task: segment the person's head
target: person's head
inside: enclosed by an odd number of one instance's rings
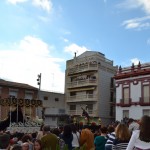
[[[64,128],[63,135],[66,136],[66,137],[71,135],[72,133],[71,126],[69,125],[65,125]]]
[[[42,145],[41,140],[35,140],[34,143],[34,150],[42,150]]]
[[[77,129],[75,125],[73,124],[71,124],[71,128],[73,133],[76,133],[77,131]]]
[[[31,141],[31,136],[27,134],[26,134],[21,138],[23,139],[21,139],[23,143],[30,141]]]
[[[56,135],[57,136],[59,136],[60,132],[58,128],[54,128],[52,133]]]
[[[134,119],[133,118],[129,118],[128,123],[129,126],[133,121],[134,123]]]
[[[107,129],[108,133],[110,133],[114,132],[115,128],[114,127],[110,125],[110,127],[109,125]]]
[[[147,142],[150,142],[150,116],[145,115],[141,118],[140,125],[140,135],[139,136],[140,140]]]
[[[1,134],[0,135],[0,149],[6,149],[9,145],[10,139],[10,135],[9,135],[5,133]]]
[[[107,132],[107,127],[103,126],[103,128],[102,126],[100,130],[102,134],[106,134]]]
[[[45,134],[50,132],[50,126],[48,125],[44,125],[43,128],[43,133]]]
[[[30,143],[26,142],[22,144],[22,150],[29,150],[29,144]]]
[[[128,141],[129,140],[131,135],[130,136],[130,132],[127,126],[127,125],[121,123],[119,124],[118,124],[115,130],[116,138],[117,138],[124,141]]]

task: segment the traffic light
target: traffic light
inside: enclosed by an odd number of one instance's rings
[[[41,84],[41,74],[42,73],[38,74],[37,84],[40,86]]]

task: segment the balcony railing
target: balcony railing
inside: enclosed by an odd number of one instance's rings
[[[67,102],[74,102],[87,101],[97,101],[98,99],[97,95],[93,94],[86,94],[84,95],[80,95],[68,96],[67,98]]]
[[[68,111],[69,115],[82,115],[82,112],[84,111],[80,110],[70,110]],[[88,114],[91,116],[96,116],[97,114],[96,115],[96,110],[88,110]]]
[[[86,79],[84,80],[80,80],[72,82],[67,83],[67,87],[69,88],[80,87],[92,85],[97,85],[96,81],[97,83],[97,79]]]
[[[100,65],[96,64],[85,64],[87,65],[82,65],[76,66],[72,68],[68,69],[68,75],[69,75],[81,72],[93,70],[98,70],[98,66]]]
[[[127,98],[125,99],[120,99],[120,103],[117,103],[117,106],[126,107],[130,107],[132,105],[131,98]]]
[[[150,97],[140,97],[140,103],[138,103],[142,106],[150,106]]]

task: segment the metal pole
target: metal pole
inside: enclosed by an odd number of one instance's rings
[[[18,98],[17,100],[17,125],[18,123]]]
[[[10,98],[10,108],[9,112],[10,118],[10,128],[11,126],[11,108],[12,96]]]
[[[38,94],[38,98],[37,98],[39,101],[39,94],[41,87],[41,72],[39,75],[39,85]],[[37,114],[36,112],[37,116],[39,116],[38,105],[37,108]]]

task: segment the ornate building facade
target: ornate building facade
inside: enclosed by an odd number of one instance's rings
[[[83,108],[87,110],[89,115],[92,116],[96,117],[100,117],[103,123],[106,124],[115,119],[115,92],[114,88],[113,77],[117,71],[117,67],[113,66],[113,61],[109,60],[110,59],[105,58],[105,55],[99,52],[91,51],[87,51],[77,57],[76,58],[76,53],[74,59],[69,60],[66,62],[65,83],[65,93],[66,109],[69,115],[78,116],[82,115]]]
[[[140,64],[140,61],[138,65],[131,64],[133,65],[131,67],[123,68],[119,67],[119,69],[117,73],[114,78],[115,78],[116,84],[116,120],[120,121],[124,118],[126,117],[128,118],[139,119],[144,115],[150,115],[150,63]]]
[[[0,120],[3,120],[7,118],[9,114],[9,112],[13,111],[17,109],[21,109],[22,112],[24,117],[27,119],[31,119],[36,117],[37,114],[36,111],[38,107],[42,107],[42,101],[38,100],[37,101],[38,89],[34,87],[27,84],[18,83],[14,82],[7,81],[0,79]],[[16,120],[18,119],[17,117]]]

